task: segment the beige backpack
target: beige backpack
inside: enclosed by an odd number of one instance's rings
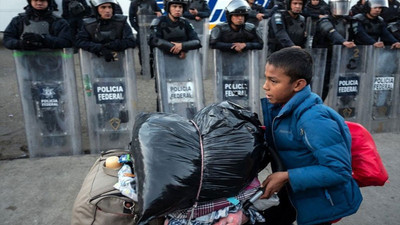
[[[121,194],[119,190],[116,189],[112,186],[118,182],[118,170],[109,169],[104,166],[104,163],[107,158],[111,156],[120,156],[124,154],[131,154],[126,150],[119,150],[110,150],[104,153],[99,157],[91,168],[84,181],[74,203],[72,214],[71,225],[131,225],[136,224],[138,217],[135,213],[135,207],[136,203],[131,199]]]

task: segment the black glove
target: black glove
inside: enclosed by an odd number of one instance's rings
[[[114,61],[114,57],[113,54],[111,50],[105,47],[103,47],[101,51],[101,53],[103,56],[106,62],[109,62]]]
[[[121,45],[121,40],[117,39],[105,44],[104,47],[105,47],[114,51],[121,51],[123,49]]]
[[[25,50],[35,50],[40,48],[40,45],[37,45],[37,43],[32,43],[26,40],[19,40],[18,44],[20,49]]]
[[[45,39],[43,35],[38,34],[34,33],[24,33],[22,37],[23,40],[30,42],[43,43]]]

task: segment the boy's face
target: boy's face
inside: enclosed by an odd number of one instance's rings
[[[300,79],[293,82],[290,81],[291,79],[282,68],[278,68],[274,66],[267,63],[265,69],[265,74],[266,80],[262,88],[265,90],[266,97],[271,104],[284,104],[288,102],[295,94],[297,92],[304,88],[306,82],[304,79]]]

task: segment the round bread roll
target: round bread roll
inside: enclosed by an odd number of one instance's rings
[[[111,156],[106,159],[105,166],[106,168],[115,169],[119,169],[122,165],[122,163],[119,163],[119,157],[115,156]]]

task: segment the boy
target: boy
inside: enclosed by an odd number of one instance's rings
[[[352,177],[351,158],[351,137],[349,131],[342,117],[333,110],[323,104],[322,100],[315,94],[311,92],[310,84],[312,77],[312,57],[305,50],[294,48],[285,48],[274,53],[268,58],[265,70],[266,83],[262,86],[266,93],[266,98],[262,99],[262,103],[264,119],[264,124],[267,128],[266,133],[266,140],[272,140],[269,144],[275,147],[278,152],[287,171],[283,172],[275,172],[268,176],[263,183],[265,190],[262,198],[268,198],[274,193],[286,187],[290,199],[297,212],[297,221],[298,225],[311,224],[328,224],[332,221],[356,213],[361,203],[362,197],[358,186]]]

